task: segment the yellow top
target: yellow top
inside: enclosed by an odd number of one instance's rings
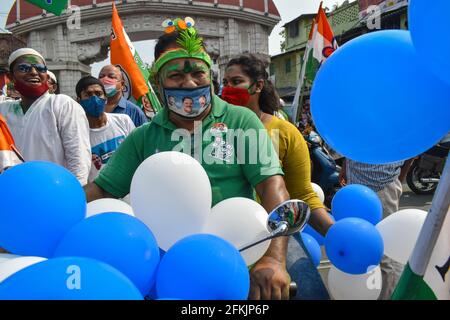
[[[295,126],[289,122],[273,116],[269,122],[264,124],[271,138],[276,151],[278,152],[280,163],[285,174],[284,177],[287,189],[290,195],[291,199],[297,199],[305,201],[309,205],[311,210],[325,207],[322,203],[313,189],[311,185],[311,167],[308,147],[306,142],[303,137]]]

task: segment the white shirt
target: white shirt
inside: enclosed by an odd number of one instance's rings
[[[83,108],[74,100],[63,94],[54,95],[47,92],[37,99],[24,115],[20,104],[20,100],[0,102],[0,113],[5,117],[18,149],[24,157],[25,161],[42,160],[56,163],[66,168],[73,173],[83,186],[87,183],[91,162],[89,135],[89,125]]]
[[[90,137],[92,157],[92,163],[88,181],[91,182],[97,177],[100,171],[127,136],[136,128],[130,117],[126,114],[121,114],[105,113],[107,117],[107,121],[106,125],[100,128],[90,128]]]

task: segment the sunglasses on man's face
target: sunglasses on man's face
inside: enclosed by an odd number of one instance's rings
[[[24,73],[29,73],[33,67],[40,73],[47,73],[47,67],[43,64],[38,64],[20,63],[22,64],[18,64],[17,69],[19,72]]]

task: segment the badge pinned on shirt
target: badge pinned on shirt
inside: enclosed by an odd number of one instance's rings
[[[218,135],[223,134],[228,132],[228,128],[226,124],[224,123],[217,123],[212,126],[214,127],[211,127],[210,132],[213,135]]]

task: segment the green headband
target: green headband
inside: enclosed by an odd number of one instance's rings
[[[173,21],[169,19],[164,21],[162,25],[165,29],[165,33],[169,34],[178,30],[179,34],[177,40],[177,44],[181,47],[179,48],[169,49],[162,54],[153,64],[152,68],[152,72],[155,76],[166,63],[172,60],[180,58],[195,58],[204,61],[210,68],[212,64],[212,61],[209,55],[205,51],[203,47],[203,40],[198,34],[194,27],[195,23],[193,19],[188,17],[183,20],[178,18]]]

